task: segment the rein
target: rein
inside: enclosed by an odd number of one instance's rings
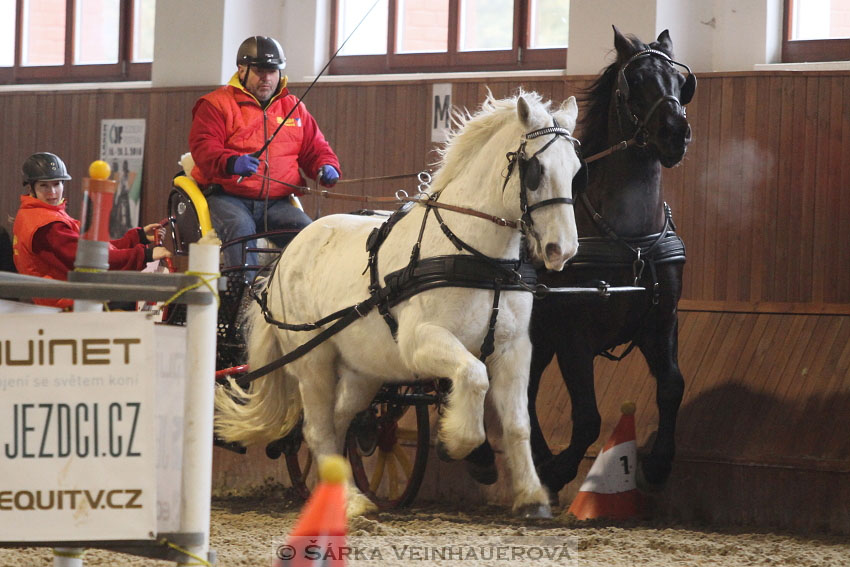
[[[527,206],[527,190],[537,190],[528,186],[520,160],[531,161],[561,137],[577,143],[568,130],[559,126],[553,119],[554,125],[527,133],[517,152],[508,153],[509,169],[503,191],[516,163],[520,163],[520,199],[523,216],[519,223],[468,208],[440,203],[437,195],[429,195],[421,188],[431,180],[420,174],[420,197],[410,197],[402,190],[392,198],[371,199],[379,202],[398,201],[426,205],[417,241],[414,246],[407,266],[385,276],[386,285],[381,286],[378,271],[378,251],[392,229],[410,209],[404,205],[369,235],[366,244],[369,255],[366,268],[370,273],[370,296],[357,304],[337,311],[313,323],[293,324],[275,320],[267,306],[268,287],[258,296],[251,294],[259,305],[267,322],[285,330],[298,331],[315,330],[332,321],[336,322],[280,358],[237,379],[236,383],[244,389],[253,381],[302,356],[376,307],[386,322],[394,339],[398,324],[388,309],[411,295],[439,286],[457,286],[481,289],[494,289],[494,296],[487,331],[481,347],[479,359],[483,362],[495,350],[495,332],[502,290],[519,290],[533,293],[539,291],[534,285],[537,281],[523,282],[523,262],[489,257],[460,239],[446,224],[440,215],[438,209],[448,210],[481,218],[502,226],[533,232],[531,211],[544,206],[559,204],[574,204],[573,198],[553,198]],[[471,254],[428,258],[420,262],[419,253],[428,215],[432,208],[442,231],[455,247]],[[525,145],[528,140],[545,135],[554,135],[553,139],[529,158],[525,158]],[[339,194],[322,190],[314,193],[328,197],[366,201],[370,199],[362,197]],[[464,272],[474,274],[470,277],[460,279],[457,271],[448,268],[449,264],[461,266]],[[273,181],[301,190],[308,194],[314,191],[269,178]],[[479,274],[488,270],[487,282]],[[529,269],[524,276],[530,280]]]
[[[584,163],[591,163],[614,153],[617,151],[624,150],[632,146],[637,144],[637,140],[635,136],[630,139],[621,141],[605,150],[592,155],[584,159]]]
[[[433,196],[421,191],[418,196],[410,197],[405,190],[400,190],[392,197],[377,197],[346,194],[324,190],[319,190],[287,183],[264,175],[258,175],[262,178],[297,190],[306,195],[315,195],[331,199],[352,201],[364,203],[417,203],[429,207],[439,208],[487,220],[499,226],[517,228],[521,226],[520,222],[507,219],[486,213],[475,209],[442,203],[436,200]],[[426,172],[421,172],[417,175],[421,183],[430,183],[430,175]],[[367,178],[349,181],[352,182],[373,179],[384,179],[408,177],[412,174],[378,178]],[[539,203],[534,205],[532,210],[540,205]]]

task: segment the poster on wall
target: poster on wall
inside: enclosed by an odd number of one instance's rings
[[[101,124],[101,144],[100,159],[106,161],[111,167],[111,178],[117,182],[109,224],[110,239],[120,238],[128,230],[139,225],[139,216],[145,132],[145,119],[102,119]]]

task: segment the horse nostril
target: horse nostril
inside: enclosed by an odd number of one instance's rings
[[[689,124],[688,123],[686,129],[685,138],[686,142],[690,142],[692,137],[692,133],[691,128]]]
[[[545,248],[546,253],[547,257],[552,258],[559,258],[561,255],[561,249],[559,245],[555,243],[548,243]]]

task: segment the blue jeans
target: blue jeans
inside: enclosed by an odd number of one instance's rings
[[[309,216],[299,209],[291,205],[288,198],[269,200],[267,210],[265,201],[238,197],[227,194],[220,190],[207,197],[212,224],[223,243],[242,237],[277,229],[302,229],[312,222]],[[223,248],[223,267],[250,265],[258,265],[257,253],[248,253],[243,262],[241,246],[235,245]],[[275,246],[283,247],[292,239],[293,235],[284,236],[270,239]],[[256,240],[252,240],[246,245],[256,248]]]

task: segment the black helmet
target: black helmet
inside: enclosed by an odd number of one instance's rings
[[[281,70],[285,68],[286,64],[286,59],[282,48],[278,41],[270,37],[262,36],[252,36],[243,41],[238,50],[236,61],[237,65],[244,65],[265,68],[276,68]]]
[[[68,173],[65,164],[57,155],[46,152],[39,152],[28,157],[22,166],[22,176],[24,185],[38,181],[53,180],[60,180],[67,181],[72,179]]]

